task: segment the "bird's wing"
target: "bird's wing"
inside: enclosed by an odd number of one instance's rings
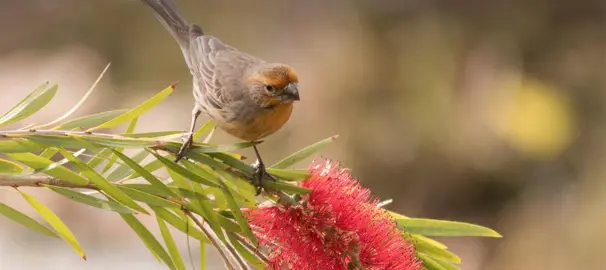
[[[191,46],[190,53],[190,61],[192,65],[191,71],[194,78],[195,89],[194,93],[196,100],[200,102],[203,107],[212,107],[216,109],[220,109],[224,107],[228,101],[225,97],[223,90],[222,80],[218,78],[217,66],[221,60],[219,58],[224,56],[228,52],[233,52],[235,49],[225,44],[217,38],[208,35],[194,36],[190,41]]]

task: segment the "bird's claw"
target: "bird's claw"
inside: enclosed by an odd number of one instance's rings
[[[256,188],[256,196],[260,195],[261,192],[263,188],[263,182],[266,178],[272,181],[277,181],[278,179],[274,176],[268,173],[263,163],[258,160],[252,165],[254,169],[253,180],[253,184]]]
[[[174,162],[177,162],[183,158],[185,154],[193,144],[193,134],[189,134],[188,136],[184,138],[184,141],[181,147],[178,152],[177,151],[176,157]]]

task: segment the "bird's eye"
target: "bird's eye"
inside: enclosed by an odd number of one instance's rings
[[[275,87],[271,85],[266,85],[265,87],[268,92],[273,92],[275,91]]]

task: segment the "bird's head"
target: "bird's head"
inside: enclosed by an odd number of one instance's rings
[[[296,101],[300,100],[298,88],[298,79],[297,75],[291,67],[281,64],[264,64],[260,66],[257,66],[249,78],[249,85],[252,99],[261,107],[266,108],[272,108],[281,104],[290,104]]]

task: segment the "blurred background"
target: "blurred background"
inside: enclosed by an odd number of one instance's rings
[[[305,146],[337,133],[341,137],[321,155],[342,161],[360,181],[382,199],[395,199],[387,208],[410,216],[467,221],[499,230],[504,239],[462,238],[441,239],[463,259],[464,270],[603,269],[600,247],[606,239],[606,120],[606,2],[602,0],[493,0],[429,1],[411,0],[253,1],[177,0],[187,20],[201,24],[205,31],[240,49],[267,60],[290,64],[299,72],[301,96],[289,123],[259,147],[269,164]],[[182,81],[173,95],[139,120],[139,131],[186,130],[192,106],[191,79],[177,44],[145,6],[134,0],[83,1],[79,0],[1,0],[0,5],[0,110],[6,111],[46,79],[60,85],[56,100],[29,121],[43,124],[61,115],[80,99],[109,61],[112,65],[86,106],[78,110],[75,116],[135,106],[175,81]],[[32,190],[73,228],[88,255],[88,262],[81,261],[66,244],[34,233],[0,217],[0,269],[164,269],[117,215],[74,204],[61,197],[39,190]],[[0,192],[0,199],[28,213],[33,213],[20,198],[9,192]],[[236,141],[218,130],[213,141],[219,143]],[[191,249],[196,259],[197,248],[194,242]],[[213,264],[208,269],[221,269],[220,264]]]

